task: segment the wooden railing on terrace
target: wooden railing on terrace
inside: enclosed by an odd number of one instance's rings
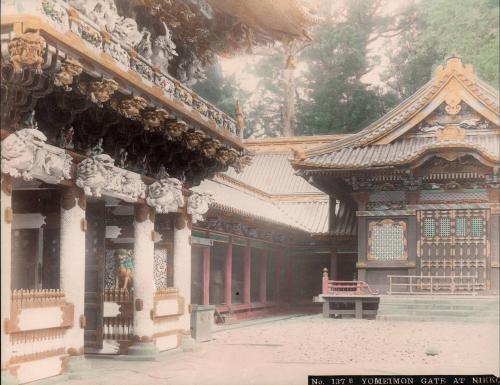
[[[463,294],[476,295],[478,291],[485,289],[484,284],[478,282],[477,276],[421,276],[389,275],[389,294],[404,294],[402,295],[415,294],[421,295],[430,294],[434,295],[445,294]]]
[[[339,295],[343,296],[348,295],[376,295],[378,294],[377,290],[371,288],[366,282],[357,280],[353,281],[343,281],[329,280],[328,271],[325,267],[323,270],[322,291],[322,295]]]
[[[61,305],[65,304],[65,293],[59,289],[41,289],[37,290],[33,289],[12,289],[11,299],[12,303],[20,308],[43,307]]]

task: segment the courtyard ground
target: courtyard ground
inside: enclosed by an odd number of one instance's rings
[[[494,324],[427,322],[396,322],[365,320],[322,319],[320,315],[284,316],[255,321],[245,321],[214,332],[212,341],[199,344],[194,352],[173,351],[161,354],[155,362],[135,362],[106,359],[90,359],[93,370],[80,379],[66,379],[63,384],[74,385],[236,385],[307,385],[307,375],[314,374],[334,375],[339,374],[491,374],[499,375],[499,326]],[[438,355],[427,355],[425,351],[434,351]]]

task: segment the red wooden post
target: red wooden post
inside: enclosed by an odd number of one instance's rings
[[[260,298],[260,302],[263,303],[267,302],[267,269],[268,257],[267,250],[265,249],[261,249],[260,260],[260,286],[259,290]]]
[[[207,247],[203,247],[203,304],[208,306],[209,302],[209,298],[210,276],[210,248],[208,245]]]
[[[328,287],[329,279],[328,274],[328,270],[326,267],[323,270],[322,283],[322,294],[328,294]]]
[[[230,236],[226,248],[225,260],[224,269],[224,302],[229,306],[232,302],[232,239]]]
[[[274,276],[274,286],[275,290],[274,297],[274,301],[279,304],[280,300],[280,261],[283,254],[283,249],[280,247],[277,251],[277,252],[274,256],[275,267]]]
[[[243,261],[243,301],[246,305],[250,303],[250,289],[251,275],[250,277],[251,271],[251,249],[249,244],[247,244],[244,250]]]

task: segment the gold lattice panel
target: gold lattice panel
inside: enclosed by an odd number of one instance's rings
[[[487,270],[490,253],[488,235],[489,211],[482,209],[475,209],[453,210],[422,210],[417,213],[419,232],[417,252],[419,260],[420,274],[424,276],[453,276],[458,278],[457,289],[467,291],[473,289],[469,277],[474,277],[477,284],[474,289],[486,289],[488,285],[487,276]]]

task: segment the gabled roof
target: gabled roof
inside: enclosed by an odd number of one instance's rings
[[[446,135],[434,136],[430,139],[421,138],[417,140],[404,137],[410,130],[422,122],[441,105],[446,104],[446,111],[455,115],[461,108],[460,103],[463,102],[484,118],[498,127],[500,123],[499,92],[478,78],[474,73],[471,65],[464,65],[458,57],[450,57],[445,64],[437,67],[434,78],[415,93],[377,121],[359,132],[328,144],[306,150],[302,157],[297,157],[293,162],[294,166],[301,168],[313,167],[346,168],[364,167],[375,164],[379,166],[390,165],[404,161],[425,151],[429,148],[447,145],[474,149],[498,162],[500,157],[498,146],[498,130],[489,134],[490,138],[482,138],[463,135],[453,139]]]

